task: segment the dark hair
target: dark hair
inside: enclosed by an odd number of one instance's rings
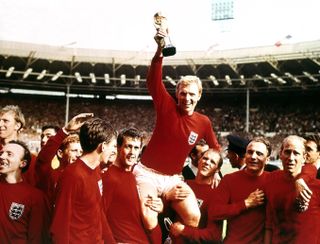
[[[56,133],[57,132],[58,132],[60,128],[60,127],[55,125],[49,124],[48,125],[44,125],[41,129],[42,132],[48,129],[54,129]]]
[[[254,142],[259,142],[265,144],[265,145],[267,149],[267,156],[270,156],[272,151],[272,147],[270,141],[263,137],[259,136],[260,137],[255,137],[252,139],[251,139],[249,143]]]
[[[125,137],[136,138],[140,140],[141,142],[141,146],[142,148],[144,138],[144,134],[136,128],[134,127],[129,127],[131,128],[126,128],[122,130],[119,134],[117,138],[117,146],[119,147],[121,146],[123,142]]]
[[[31,154],[30,150],[29,150],[27,145],[23,142],[18,140],[12,140],[7,143],[9,144],[16,144],[21,146],[24,150],[24,154],[22,160],[24,160],[26,162],[26,166],[21,169],[22,174],[23,173],[27,171],[29,167],[31,160]]]
[[[304,137],[307,142],[310,141],[312,141],[316,143],[317,147],[317,151],[320,151],[320,136],[318,134],[314,134],[312,135],[308,135]]]
[[[109,143],[112,139],[112,138],[116,138],[117,134],[116,130],[113,127],[109,122],[99,118],[93,118],[88,120],[81,126],[80,131],[79,138],[80,136],[80,143],[84,153],[88,153],[92,152],[97,148],[99,144],[105,142]]]
[[[198,153],[196,152],[198,152],[196,147],[199,146],[203,146],[208,145],[207,143],[204,139],[200,139],[192,149],[189,154],[190,157],[191,154],[195,154],[194,155]]]

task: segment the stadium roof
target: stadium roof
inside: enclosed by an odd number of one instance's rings
[[[142,52],[86,49],[74,49],[44,45],[9,42],[2,42],[0,44],[0,82],[2,89],[22,88],[26,89],[35,88],[44,90],[65,91],[68,86],[72,91],[77,92],[112,94],[116,93],[147,94],[145,83],[148,68],[153,52]],[[176,82],[181,76],[191,74],[196,75],[202,79],[204,86],[204,93],[225,92],[242,92],[248,88],[258,91],[274,90],[320,89],[320,41],[313,41],[300,43],[283,45],[279,47],[274,46],[215,51],[209,53],[201,51],[178,52],[175,56],[164,58],[163,77],[169,90],[173,91]]]

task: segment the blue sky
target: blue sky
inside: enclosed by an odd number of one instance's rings
[[[153,38],[155,31],[153,24],[153,16],[155,12],[160,11],[166,13],[172,40],[175,46],[181,51],[194,50],[215,50],[272,45],[279,40],[283,43],[316,40],[320,40],[319,19],[320,0],[234,0],[235,8],[234,15],[235,19],[228,22],[211,22],[211,0],[115,0],[111,1],[105,0],[0,0],[0,40],[29,42],[74,48],[84,48],[107,49],[149,51],[154,49],[155,45]],[[286,39],[286,35],[292,35],[291,39]]]

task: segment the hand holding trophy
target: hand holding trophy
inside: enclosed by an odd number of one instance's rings
[[[154,25],[157,31],[157,33],[154,38],[155,38],[156,42],[162,47],[162,52],[163,56],[171,56],[175,55],[176,51],[176,49],[172,44],[169,36],[168,29],[167,20],[165,16],[160,12],[157,12],[154,16]]]

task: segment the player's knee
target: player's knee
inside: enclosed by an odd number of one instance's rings
[[[149,231],[151,231],[155,228],[157,227],[158,223],[158,218],[154,216],[150,216],[151,215],[147,216],[143,216],[144,224],[145,229]]]
[[[198,210],[200,209],[191,209],[193,210],[189,212],[188,216],[184,221],[186,226],[187,225],[193,227],[197,227],[199,223],[201,215],[200,211]]]
[[[149,208],[144,206],[142,209],[143,209],[142,216],[143,222],[145,229],[150,231],[155,228],[158,224],[158,213],[154,211]]]

